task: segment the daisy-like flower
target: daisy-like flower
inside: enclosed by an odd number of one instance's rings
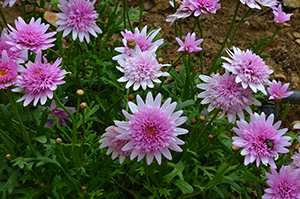
[[[21,50],[17,49],[13,50],[12,48],[13,46],[6,43],[7,39],[6,35],[8,34],[7,30],[5,27],[2,31],[0,41],[0,60],[1,58],[3,50],[4,52],[5,50],[8,56],[11,60],[16,62],[17,64],[20,63],[24,63],[28,58],[28,50]]]
[[[9,3],[9,7],[12,7],[15,3],[17,0],[5,0],[3,4],[3,8],[7,6]],[[23,1],[25,0],[20,0]]]
[[[98,18],[98,14],[94,9],[95,0],[91,2],[88,0],[69,0],[71,1],[63,0],[59,0],[60,4],[58,4],[59,9],[64,13],[58,13],[57,15],[60,19],[56,23],[58,26],[57,31],[64,31],[62,36],[64,37],[68,35],[72,30],[72,37],[74,41],[78,36],[81,43],[85,37],[88,44],[90,40],[89,33],[96,37],[97,37],[97,33],[102,33],[102,31],[97,25],[95,20]]]
[[[300,197],[300,170],[298,169],[291,172],[290,166],[282,166],[278,174],[275,169],[271,167],[271,170],[272,174],[268,173],[266,173],[267,179],[268,177],[267,184],[271,187],[265,190],[266,193],[262,196],[262,199],[299,199]]]
[[[286,13],[282,11],[282,6],[283,5],[279,4],[277,9],[276,6],[273,10],[274,18],[274,22],[277,23],[283,23],[290,20],[291,15],[294,15],[292,14],[286,14]]]
[[[243,110],[244,108],[249,114],[253,112],[249,106],[251,104],[260,106],[261,104],[259,101],[252,97],[252,90],[249,88],[244,89],[241,84],[235,83],[235,76],[228,73],[230,72],[226,72],[221,76],[218,74],[212,74],[211,77],[203,75],[198,76],[203,81],[207,84],[198,84],[197,87],[205,91],[200,93],[197,98],[205,98],[201,102],[201,104],[206,104],[210,103],[208,110],[209,112],[215,109],[221,109],[223,112],[220,117],[221,118],[227,113],[228,117],[228,121],[235,124],[236,118],[236,114],[242,119],[244,119],[244,115]]]
[[[177,20],[182,18],[186,18],[192,15],[193,13],[193,12],[189,7],[190,5],[184,0],[180,5],[179,7],[174,14],[167,16],[166,20],[167,22],[171,22],[170,26]],[[174,5],[173,1],[169,1],[169,3],[170,3],[173,8],[174,6]]]
[[[36,20],[32,17],[32,18],[29,23],[30,24],[26,24],[24,20],[20,17],[18,17],[18,22],[16,19],[15,22],[16,29],[15,29],[8,24],[9,28],[13,31],[6,35],[7,39],[6,43],[7,43],[13,46],[13,50],[17,49],[21,50],[28,49],[33,51],[36,53],[41,50],[45,50],[55,45],[50,42],[56,41],[56,37],[51,39],[49,38],[56,34],[56,32],[45,33],[48,29],[50,26],[49,24],[45,25],[44,23],[41,23],[41,18],[40,18]]]
[[[298,152],[294,152],[296,153],[290,158],[293,159],[293,161],[290,165],[292,170],[300,169],[300,149],[299,147]],[[298,142],[300,142],[300,136],[298,136]]]
[[[266,165],[269,163],[271,167],[277,168],[273,158],[278,159],[278,153],[287,153],[290,151],[284,147],[289,146],[292,144],[288,141],[292,138],[288,136],[282,136],[288,129],[286,128],[278,130],[281,124],[281,121],[276,122],[273,126],[274,116],[272,113],[266,120],[265,114],[261,112],[261,116],[255,113],[250,115],[250,123],[247,123],[245,120],[237,121],[236,125],[240,128],[233,128],[233,131],[240,137],[233,137],[232,139],[234,140],[233,144],[239,147],[243,147],[245,148],[241,151],[241,155],[246,155],[244,162],[245,166],[255,161],[256,158],[256,166],[258,167],[261,162]]]
[[[54,117],[52,118],[57,117],[59,125],[63,126],[67,126],[65,119],[66,120],[70,120],[67,112],[61,108],[57,108],[56,105],[55,101],[53,100],[50,105],[49,110],[51,110],[50,115],[51,115]],[[55,120],[56,119],[46,120],[45,127],[46,127],[50,128],[54,122]],[[66,107],[72,114],[76,113],[76,109],[73,107]],[[44,107],[43,111],[45,109]]]
[[[268,7],[273,7],[277,5],[278,3],[278,1],[276,0],[240,0],[241,3],[245,4],[251,8],[254,8],[261,9],[261,8],[258,4]]]
[[[0,89],[6,89],[12,85],[14,85],[19,81],[17,78],[19,70],[18,70],[19,68],[17,64],[9,58],[5,50],[3,50],[2,53],[0,64]]]
[[[177,52],[181,51],[189,53],[201,51],[203,49],[197,46],[202,43],[203,39],[196,40],[196,35],[195,33],[189,34],[191,33],[188,33],[185,39],[185,40],[184,44],[183,41],[181,39],[176,37],[176,39],[180,47],[177,51]]]
[[[269,69],[269,68],[265,63],[260,57],[249,50],[245,51],[242,51],[238,48],[233,47],[233,54],[228,48],[226,50],[231,59],[226,57],[221,58],[225,60],[230,63],[223,63],[223,67],[229,71],[236,75],[236,82],[241,83],[245,90],[248,86],[256,93],[258,89],[266,95],[267,93],[264,86],[267,86],[269,82],[269,75],[274,71]]]
[[[268,88],[267,89],[270,95],[269,100],[272,100],[281,101],[282,98],[286,98],[294,93],[295,92],[289,91],[291,92],[286,92],[289,86],[289,83],[287,83],[282,86],[281,81],[277,82],[276,80],[273,80],[272,83],[270,83]]]
[[[159,164],[161,164],[161,154],[171,161],[172,157],[169,149],[179,152],[183,150],[177,145],[184,145],[183,141],[177,138],[177,136],[188,133],[187,129],[177,128],[186,122],[187,117],[180,117],[184,111],[181,110],[173,113],[177,104],[176,102],[171,103],[171,98],[167,99],[161,107],[161,94],[158,94],[154,100],[151,93],[149,92],[146,98],[146,102],[145,104],[139,95],[137,95],[137,105],[129,101],[129,107],[133,115],[130,114],[123,110],[124,116],[128,118],[128,122],[115,121],[116,128],[115,131],[122,133],[115,138],[130,141],[121,149],[124,151],[131,151],[130,158],[132,161],[138,155],[138,162],[147,154],[147,163],[148,165],[152,163],[154,156]]]
[[[163,66],[169,66],[169,64],[161,64],[157,61],[155,53],[155,49],[149,50],[151,51],[146,51],[142,52],[138,45],[135,52],[132,48],[131,51],[131,56],[125,55],[125,60],[121,59],[118,60],[120,67],[117,66],[117,69],[124,73],[124,76],[118,79],[117,81],[122,82],[127,82],[125,88],[127,89],[134,83],[133,90],[137,90],[141,85],[144,90],[148,87],[152,88],[154,87],[153,82],[158,83],[162,83],[157,77],[164,76],[169,76],[169,73],[160,71]]]
[[[106,131],[101,137],[102,139],[98,142],[101,143],[100,148],[108,147],[108,150],[106,154],[109,155],[111,152],[113,161],[118,155],[119,157],[119,163],[122,164],[126,156],[128,156],[131,154],[132,150],[124,151],[122,149],[129,141],[130,140],[126,140],[118,139],[117,136],[121,134],[114,129],[118,127],[113,126],[109,126],[105,131]]]
[[[45,105],[47,98],[52,99],[53,97],[53,91],[56,90],[57,86],[66,82],[62,80],[67,73],[65,70],[61,70],[59,65],[61,64],[62,60],[61,58],[57,59],[53,64],[49,64],[44,56],[44,63],[41,62],[41,58],[42,52],[40,51],[36,54],[35,63],[30,62],[30,61],[26,64],[26,68],[18,78],[21,82],[17,84],[18,88],[12,89],[13,92],[18,92],[25,91],[25,95],[16,102],[24,101],[23,105],[26,106],[34,99],[34,105],[35,107],[40,99],[41,105]]]
[[[136,51],[137,46],[139,47],[141,51],[149,51],[154,50],[154,53],[158,47],[163,44],[163,39],[159,39],[155,41],[152,40],[157,36],[158,32],[159,34],[160,29],[151,31],[147,35],[147,26],[146,26],[142,29],[141,33],[136,27],[134,33],[130,32],[132,31],[125,30],[125,32],[121,32],[121,33],[123,37],[122,41],[125,47],[117,47],[114,49],[118,52],[123,53],[114,57],[111,59],[116,60],[123,59],[127,57],[126,55],[131,56],[131,50],[129,49],[133,49]]]

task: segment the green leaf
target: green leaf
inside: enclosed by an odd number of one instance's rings
[[[182,102],[180,98],[179,98],[177,106],[175,110],[182,110],[184,108],[195,104],[194,100],[187,100],[183,102]]]
[[[264,183],[266,182],[260,179],[251,172],[246,168],[244,168],[243,172],[244,172],[241,176],[241,178],[247,181],[247,182],[260,183]]]
[[[194,190],[192,186],[190,184],[183,180],[179,179],[177,180],[174,182],[173,182],[179,189],[180,187],[180,190],[184,193],[182,194],[193,193],[194,191]]]
[[[27,161],[28,161],[25,157],[25,159],[22,157],[17,157],[19,158],[15,158],[15,159],[11,161],[14,162],[13,166],[14,166],[18,165],[19,167],[19,168],[23,169],[25,165],[28,165]]]
[[[170,166],[174,168],[173,171],[163,177],[165,182],[170,183],[175,176],[177,176],[180,178],[178,179],[185,180],[183,179],[183,175],[182,173],[185,167],[185,166],[181,160],[180,162],[176,164],[168,162],[168,166]]]
[[[175,81],[181,85],[182,86],[183,86],[183,82],[179,75],[178,74],[173,67],[169,72],[171,76],[175,79]]]
[[[15,170],[10,176],[8,179],[6,185],[5,183],[5,187],[8,189],[8,193],[11,194],[14,189],[14,187],[18,187],[19,186],[18,183],[18,178],[19,170]]]
[[[12,123],[13,124],[11,116],[11,114],[7,109],[5,105],[1,104],[0,107],[1,115],[1,119],[2,119],[4,124],[11,133],[13,129]]]
[[[44,135],[41,136],[37,137],[36,136],[35,140],[43,144],[47,142],[47,137]]]

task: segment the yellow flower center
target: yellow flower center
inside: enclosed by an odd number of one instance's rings
[[[0,77],[6,76],[8,72],[7,69],[0,69]]]

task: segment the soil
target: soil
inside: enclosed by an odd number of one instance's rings
[[[263,53],[271,56],[265,59],[266,64],[275,72],[271,75],[271,79],[281,80],[284,83],[290,82],[290,90],[300,90],[300,20],[300,16],[299,9],[290,9],[284,8],[284,12],[293,14],[290,21],[284,23],[282,28],[275,37],[272,43]],[[220,0],[221,7],[216,14],[201,14],[199,18],[203,31],[203,54],[204,58],[203,62],[204,70],[204,74],[207,72],[215,59],[228,31],[236,6],[237,0]],[[161,49],[159,54],[165,56],[164,63],[171,63],[177,59],[179,54],[176,52],[178,45],[175,39],[174,25],[170,26],[170,23],[165,21],[167,16],[173,14],[173,9],[167,0],[145,0],[145,6],[144,8],[145,14],[143,18],[142,27],[146,25],[150,28],[161,28],[160,35],[168,44]],[[241,25],[236,35],[232,45],[243,50],[251,49],[249,42],[257,45],[262,38],[270,39],[276,28],[275,24],[273,21],[273,14],[271,8],[262,7],[261,11],[257,9],[252,9]],[[19,16],[23,16],[22,3],[18,0],[12,8],[7,7],[2,10],[9,24],[14,24],[14,20]],[[292,126],[296,120],[300,120],[300,106],[297,104],[292,104],[288,114],[282,125],[292,130]],[[195,20],[192,16],[182,20],[182,35],[185,35],[192,30]],[[248,9],[248,7],[241,4],[237,18],[239,20]],[[128,6],[139,7],[142,0],[127,0]],[[194,58],[198,61],[194,72],[199,72],[200,53],[193,53]],[[26,0],[27,8],[29,12],[33,9],[33,0]],[[200,39],[200,31],[196,28],[196,33],[197,39]],[[56,11],[47,4],[46,7],[49,11]],[[131,24],[136,27],[139,23],[135,21]],[[281,110],[284,109],[285,104],[281,104]],[[222,56],[227,56],[224,51]],[[177,69],[182,65],[178,64]],[[5,0],[0,0],[1,3]]]

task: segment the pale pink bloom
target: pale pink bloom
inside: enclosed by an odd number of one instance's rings
[[[17,78],[19,70],[17,69],[19,68],[17,64],[9,58],[5,50],[3,50],[1,54],[2,54],[0,62],[0,90],[2,89],[6,89],[12,85],[16,85],[15,84],[20,81]]]
[[[179,7],[174,14],[167,16],[166,20],[167,22],[171,22],[170,26],[177,20],[182,18],[186,18],[192,15],[194,11],[189,8],[190,5],[185,1],[187,0],[183,0],[183,1]],[[172,6],[173,8],[174,6],[174,5],[173,1],[169,1]]]
[[[45,50],[55,45],[50,43],[54,41],[57,39],[55,38],[50,39],[50,36],[51,37],[57,33],[55,32],[46,33],[46,32],[50,26],[49,24],[45,25],[44,23],[41,23],[41,18],[39,18],[35,21],[36,20],[32,17],[29,23],[30,24],[26,24],[24,20],[20,17],[18,17],[18,22],[16,19],[15,22],[16,29],[15,29],[8,24],[9,28],[13,31],[6,35],[7,39],[6,43],[7,43],[13,46],[13,50],[19,49],[20,50],[28,49],[33,51],[36,53],[41,50]]]
[[[7,6],[9,3],[9,7],[12,7],[15,3],[17,0],[5,0],[3,4],[3,8]],[[25,0],[20,0],[23,1]]]
[[[299,147],[298,152],[294,152],[296,153],[290,158],[293,159],[293,161],[290,165],[292,170],[300,169],[300,149]],[[300,142],[300,136],[298,136],[298,142]]]
[[[221,8],[221,4],[217,3],[220,1],[218,0],[186,0],[186,2],[189,6],[190,10],[194,11],[194,16],[197,17],[202,13],[206,14],[207,12],[215,14],[217,10]]]
[[[102,139],[98,142],[101,143],[100,148],[108,147],[107,153],[105,154],[110,155],[108,154],[112,153],[112,159],[115,159],[118,155],[119,157],[119,163],[122,164],[126,156],[128,156],[131,154],[132,150],[124,151],[122,149],[125,145],[129,143],[129,140],[118,139],[117,136],[121,134],[114,129],[118,128],[114,126],[110,126],[104,131],[106,131],[101,137]]]
[[[290,166],[283,166],[283,164],[278,174],[275,169],[271,167],[271,170],[272,174],[268,173],[266,173],[267,179],[268,177],[267,184],[271,187],[265,190],[266,193],[262,196],[262,199],[299,199],[300,197],[300,173],[299,175],[300,170],[299,169],[292,171],[291,172]]]
[[[277,5],[278,3],[278,1],[276,0],[240,0],[241,3],[245,4],[251,8],[255,8],[260,9],[262,8],[257,4],[261,4],[263,6],[269,7],[273,7]]]
[[[233,54],[229,49],[225,49],[230,57],[231,58],[223,57],[221,58],[225,60],[230,63],[223,63],[223,67],[229,71],[236,75],[236,82],[241,83],[244,88],[250,87],[255,93],[259,90],[263,92],[266,96],[267,94],[264,86],[267,86],[269,83],[269,75],[274,71],[269,69],[269,68],[265,63],[260,57],[249,50],[245,51],[242,51],[238,48],[233,47]]]
[[[59,65],[60,65],[63,59],[59,58],[52,64],[48,63],[46,58],[43,56],[44,63],[41,62],[41,58],[42,52],[40,51],[36,54],[35,63],[33,63],[30,61],[26,64],[26,68],[18,78],[21,82],[17,84],[18,88],[12,89],[13,92],[20,92],[25,91],[25,95],[16,102],[24,101],[23,105],[26,106],[34,99],[34,105],[35,107],[40,99],[41,105],[45,105],[47,98],[52,99],[53,97],[53,91],[57,89],[57,85],[60,85],[66,82],[62,80],[67,73],[65,70],[61,70]]]
[[[300,123],[298,123],[294,125],[293,128],[296,129],[300,129]]]
[[[56,105],[55,101],[53,100],[51,103],[49,110],[51,111],[50,114],[52,117],[53,115],[53,119],[49,120],[46,121],[45,126],[50,128],[54,122],[55,120],[54,116],[55,117],[57,117],[59,125],[63,126],[67,126],[65,119],[66,120],[70,120],[67,112],[61,108],[57,108]],[[72,114],[76,113],[76,109],[73,107],[66,107]],[[46,108],[42,109],[45,110]]]
[[[132,113],[132,115],[123,110],[123,115],[130,121],[115,121],[116,127],[114,130],[122,134],[115,136],[119,139],[130,141],[121,149],[124,151],[131,151],[130,158],[132,160],[138,156],[138,161],[142,160],[146,154],[147,156],[147,163],[148,165],[152,163],[154,156],[159,164],[161,164],[161,153],[168,159],[171,160],[172,156],[169,149],[182,153],[182,149],[177,145],[182,145],[185,143],[176,136],[188,133],[187,129],[177,128],[186,122],[187,117],[180,117],[184,111],[181,110],[174,113],[177,103],[175,102],[171,103],[171,98],[167,99],[161,107],[161,94],[158,94],[154,100],[150,91],[146,98],[146,104],[138,94],[136,98],[138,104],[136,105],[130,101],[128,105]]]
[[[97,13],[94,9],[95,0],[91,2],[88,0],[59,0],[60,4],[57,5],[62,12],[57,14],[60,19],[56,23],[58,26],[57,31],[63,31],[63,37],[67,36],[72,30],[72,37],[74,41],[78,36],[81,43],[85,37],[88,44],[90,40],[89,33],[96,37],[97,37],[97,33],[102,33],[102,30],[97,26],[96,21],[98,17]]]
[[[283,5],[279,4],[277,9],[276,6],[273,10],[274,18],[274,22],[279,23],[283,23],[290,20],[291,15],[294,15],[292,14],[286,14],[286,13],[282,11],[282,6]]]
[[[131,50],[129,49],[134,49],[136,52],[136,48],[139,47],[139,48],[142,52],[145,51],[150,51],[154,50],[154,52],[156,51],[159,46],[163,44],[163,39],[159,39],[155,41],[152,40],[157,36],[158,32],[159,34],[160,29],[151,31],[147,35],[147,26],[146,26],[142,29],[141,33],[136,27],[134,33],[130,32],[132,31],[125,30],[125,32],[121,32],[122,36],[124,37],[122,41],[125,47],[117,47],[114,49],[118,52],[123,53],[112,58],[114,60],[123,59],[128,56],[125,55],[131,56]],[[131,45],[127,45],[130,41]]]
[[[267,89],[270,95],[269,100],[281,100],[282,98],[286,98],[294,93],[295,92],[289,91],[291,92],[286,92],[289,86],[289,83],[287,83],[282,86],[281,81],[277,82],[276,80],[273,80],[272,83],[270,83],[268,88]]]
[[[201,104],[210,104],[207,110],[210,112],[215,109],[220,109],[223,111],[220,117],[221,118],[227,113],[228,117],[228,121],[235,124],[236,119],[236,115],[238,115],[240,119],[244,119],[244,115],[243,110],[245,109],[249,114],[253,112],[249,106],[252,104],[260,106],[261,104],[259,101],[252,97],[252,90],[249,88],[244,89],[241,84],[235,83],[235,75],[231,75],[227,72],[221,76],[218,74],[212,74],[211,77],[203,75],[198,76],[203,81],[207,83],[203,84],[198,84],[197,87],[205,91],[200,93],[197,98],[205,98],[201,102]]]
[[[125,88],[127,89],[134,84],[133,90],[137,90],[141,85],[145,91],[147,87],[154,88],[153,82],[158,83],[162,82],[157,78],[161,76],[165,77],[170,75],[168,72],[162,72],[160,69],[164,66],[169,66],[169,64],[160,64],[156,58],[155,49],[148,51],[143,51],[137,46],[135,51],[131,48],[131,56],[125,55],[124,58],[126,59],[117,59],[120,66],[117,66],[117,69],[124,73],[124,76],[118,79],[117,81],[122,82],[127,82]]]
[[[188,33],[185,39],[185,40],[184,44],[183,41],[181,39],[176,37],[176,39],[180,47],[177,51],[177,52],[181,51],[190,53],[193,52],[197,52],[202,50],[202,48],[198,47],[197,46],[202,43],[203,39],[195,40],[196,36],[195,32],[194,34],[193,32],[192,35],[189,33]]]
[[[261,116],[256,113],[250,115],[250,124],[244,120],[238,121],[236,123],[239,128],[233,128],[233,131],[240,137],[233,137],[232,139],[234,140],[233,144],[239,147],[245,148],[241,151],[241,155],[245,155],[244,164],[247,165],[255,161],[256,159],[256,166],[258,167],[261,160],[264,165],[270,164],[270,166],[276,168],[276,165],[272,157],[278,158],[278,153],[287,153],[290,151],[286,147],[291,145],[290,141],[292,137],[286,136],[282,136],[288,129],[286,128],[278,130],[281,124],[281,121],[276,122],[273,126],[274,119],[274,115],[272,114],[266,119],[265,115],[262,111]]]

